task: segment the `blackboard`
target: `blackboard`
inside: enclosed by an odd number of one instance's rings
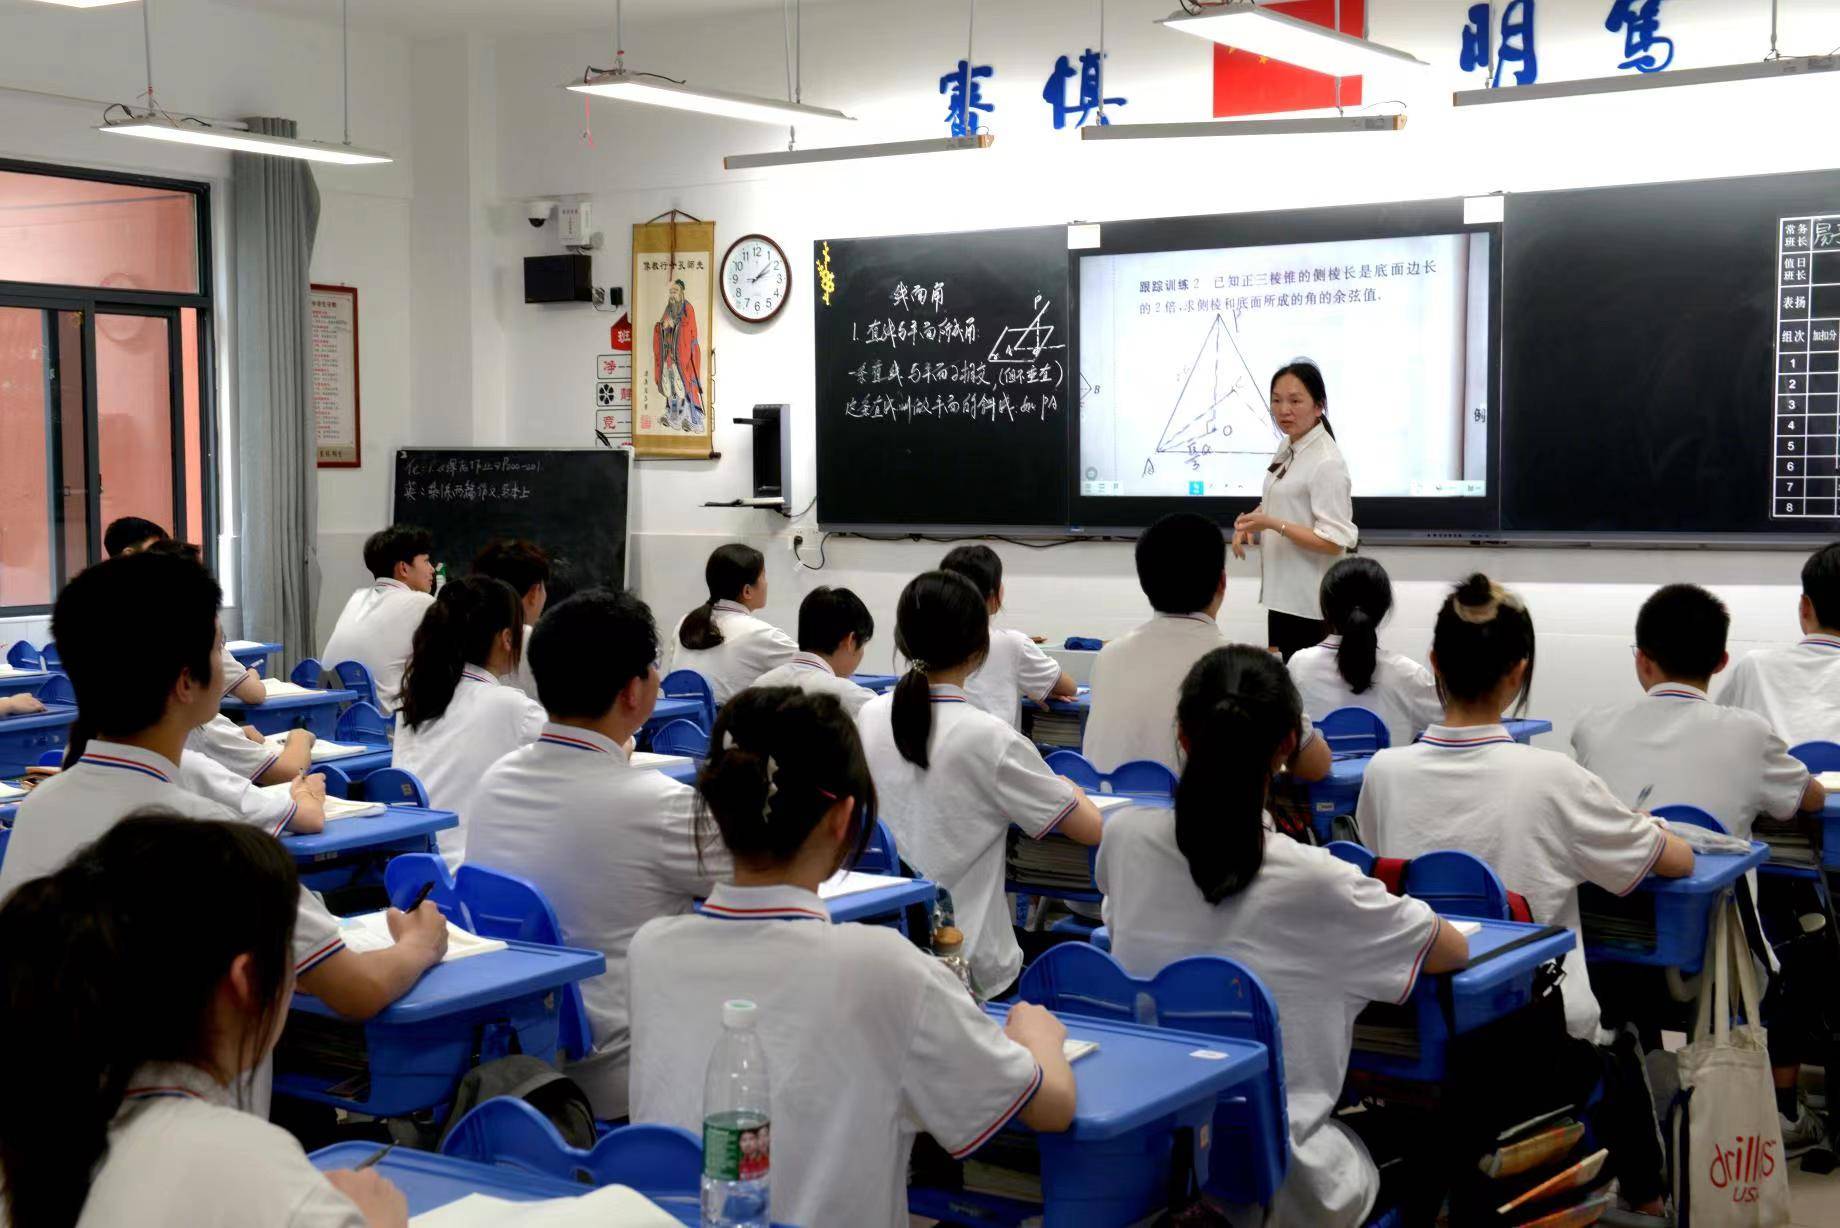
[[[1840,214],[1840,173],[1824,172],[1513,195],[1506,198],[1503,356],[1502,528],[1509,532],[1613,538],[1618,535],[1832,535],[1840,518],[1773,515],[1773,497],[1808,469],[1800,457],[1830,416],[1804,420],[1777,372],[1783,220]],[[1812,483],[1786,488],[1799,499]]]
[[[632,454],[623,449],[416,448],[395,452],[393,517],[396,522],[419,525],[434,534],[434,561],[445,564],[451,578],[468,574],[476,552],[497,536],[532,540],[552,556],[552,566],[576,589],[598,586],[626,587]]]
[[[1067,231],[1063,226],[938,235],[823,240],[813,244],[817,275],[814,309],[818,518],[825,526],[1065,526],[1068,522],[1070,396]]]

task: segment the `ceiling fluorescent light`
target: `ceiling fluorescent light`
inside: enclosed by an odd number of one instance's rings
[[[619,100],[777,125],[793,122],[855,122],[852,116],[830,109],[678,83],[652,75],[618,69],[589,73],[583,80],[566,86],[568,90]]]
[[[1749,63],[1583,79],[1454,92],[1453,105],[1461,106],[1607,94],[1662,88],[1802,76],[1840,70],[1840,56],[1790,57]]]
[[[972,136],[936,138],[823,148],[797,149],[764,153],[727,156],[723,159],[725,170],[756,169],[834,161],[846,161],[988,148],[994,142],[994,133],[980,133]]]
[[[1175,13],[1160,22],[1163,26],[1207,40],[1338,77],[1359,75],[1374,68],[1429,67],[1426,63],[1408,53],[1262,7],[1251,0],[1234,0],[1201,14]]]
[[[136,2],[134,0],[39,0],[37,2],[65,7],[84,9],[104,7]]]
[[[1157,139],[1395,131],[1403,129],[1407,118],[1402,114],[1294,118],[1128,124],[1085,127],[1081,129],[1081,140],[1112,140]]]
[[[147,138],[174,143],[348,165],[388,163],[394,161],[389,155],[352,146],[258,134],[201,123],[188,123],[162,117],[136,117],[129,120],[99,125],[97,131]]]

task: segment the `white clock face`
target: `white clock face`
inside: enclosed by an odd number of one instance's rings
[[[722,270],[722,285],[725,301],[735,316],[751,322],[762,322],[774,316],[784,304],[790,288],[789,268],[784,254],[776,243],[762,236],[753,234],[737,242],[727,251]]]

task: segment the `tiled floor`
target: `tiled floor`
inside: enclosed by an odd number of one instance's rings
[[[1792,1207],[1791,1221],[1795,1228],[1835,1228],[1840,1225],[1840,1172],[1819,1176],[1801,1172],[1798,1165],[1792,1165],[1790,1171],[1790,1187]]]

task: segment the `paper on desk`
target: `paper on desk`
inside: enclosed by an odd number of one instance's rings
[[[1096,1051],[1100,1048],[1099,1042],[1087,1040],[1078,1040],[1071,1038],[1063,1038],[1063,1056],[1070,1064]]]
[[[1446,918],[1446,923],[1466,937],[1472,936],[1481,931],[1481,924],[1476,921]]]
[[[635,751],[630,758],[631,766],[662,769],[691,761],[688,756],[662,754],[651,752]]]
[[[1087,797],[1103,815],[1115,810],[1135,804],[1138,799],[1122,796],[1088,793]]]
[[[373,817],[385,813],[387,808],[383,803],[364,802],[328,796],[323,803],[325,817],[327,821],[341,819]]]
[[[852,871],[841,871],[819,885],[819,898],[827,900],[894,886],[904,886],[913,880],[904,878],[870,874]]]
[[[411,1219],[412,1228],[680,1228],[680,1221],[634,1190],[614,1184],[575,1197],[517,1203],[477,1193]]]
[[[0,803],[10,803],[18,800],[26,796],[29,791],[4,781],[0,781]]]
[[[389,949],[395,941],[389,930],[385,913],[380,911],[347,917],[340,920],[340,935],[348,949],[360,953]],[[507,944],[501,940],[480,937],[460,928],[450,920],[448,924],[448,945],[443,963],[473,956],[507,949]]]
[[[261,680],[266,694],[270,698],[286,696],[314,695],[322,693],[315,689],[302,686],[287,680],[271,677],[267,677]]]
[[[30,674],[37,674],[45,672],[41,669],[32,669],[16,667],[0,660],[0,678],[12,677]]]
[[[1832,791],[1840,790],[1840,771],[1819,772],[1817,778],[1826,790]]]
[[[365,753],[377,748],[360,744],[346,744],[316,739],[311,748],[310,755],[312,761],[317,762]],[[269,745],[279,750],[284,747],[291,731],[284,731],[267,735],[263,740]]]
[[[228,651],[233,653],[241,651],[245,652],[260,649],[265,646],[262,642],[250,640],[236,640],[226,641],[224,648]]]

